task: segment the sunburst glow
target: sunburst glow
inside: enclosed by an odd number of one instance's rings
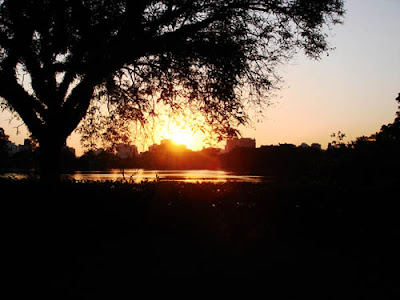
[[[160,141],[164,139],[171,139],[174,143],[184,145],[189,149],[197,151],[202,149],[205,145],[204,144],[204,135],[201,131],[193,129],[184,118],[177,119],[171,120],[165,120],[165,122],[160,122],[156,131],[158,138],[155,139]]]
[[[177,114],[172,113],[167,107],[159,106],[157,113],[157,118],[150,124],[149,128],[151,128],[150,137],[147,141],[147,145],[150,146],[154,144],[162,144],[164,140],[170,140],[176,144],[185,145],[189,150],[198,151],[208,147],[216,147],[217,144],[213,131],[206,123],[203,116],[199,113],[194,113],[189,110],[181,111]],[[145,147],[144,150],[148,150]]]
[[[182,144],[188,147],[188,148],[192,148],[193,146],[194,138],[193,134],[192,134],[181,129],[176,129],[175,131],[170,134],[169,138],[178,144]]]
[[[164,139],[169,139],[173,141],[174,143],[179,144],[185,145],[188,149],[196,150],[200,150],[203,146],[203,137],[201,137],[199,133],[194,133],[191,129],[187,128],[183,128],[174,124],[171,126],[168,127],[170,128],[165,128],[161,134],[161,138]]]

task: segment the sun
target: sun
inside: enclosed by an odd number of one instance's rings
[[[204,145],[203,144],[204,136],[199,132],[194,132],[191,128],[187,127],[181,127],[174,124],[170,124],[169,128],[164,128],[160,133],[160,140],[167,139],[172,140],[176,144],[185,145],[189,149],[197,151],[202,149]]]
[[[192,148],[193,140],[193,135],[188,132],[186,132],[182,130],[176,130],[175,132],[171,133],[170,138],[172,140],[177,144],[182,144],[189,148]]]
[[[153,139],[152,139],[154,143],[159,144],[163,143],[163,140],[170,140],[176,144],[185,145],[187,149],[194,151],[199,151],[205,148],[206,142],[207,141],[206,137],[207,133],[204,129],[205,127],[202,122],[202,127],[198,126],[199,118],[195,116],[189,117],[192,115],[186,114],[188,115],[176,116],[172,118],[168,115],[162,115],[158,116],[158,121],[153,128],[154,135]]]

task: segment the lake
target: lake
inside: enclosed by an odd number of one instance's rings
[[[85,180],[96,181],[119,180],[124,180],[137,183],[143,181],[169,181],[192,182],[226,182],[230,181],[243,182],[261,182],[265,180],[265,177],[261,176],[250,175],[218,170],[156,170],[134,169],[128,169],[124,170],[124,175],[121,170],[117,169],[106,171],[78,171],[73,174],[67,175],[63,175],[64,178],[87,181]]]
[[[156,170],[134,169],[125,169],[123,173],[121,169],[111,169],[113,170],[101,171],[77,171],[72,174],[63,174],[62,179],[71,179],[79,181],[110,181],[125,180],[129,182],[139,183],[143,181],[173,181],[198,183],[205,182],[213,182],[217,183],[226,182],[262,182],[266,180],[265,176],[260,176],[244,174],[240,174],[233,172],[218,170]],[[27,178],[30,175],[18,173],[5,173],[0,175],[0,177],[19,179]]]

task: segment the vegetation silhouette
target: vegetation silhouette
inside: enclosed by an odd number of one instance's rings
[[[355,299],[372,295],[393,296],[397,285],[394,274],[399,265],[397,240],[399,225],[397,214],[399,207],[397,199],[398,183],[386,181],[379,185],[363,185],[352,182],[331,183],[311,181],[272,182],[263,184],[233,183],[217,184],[205,183],[201,184],[150,182],[138,184],[125,184],[121,182],[64,182],[53,192],[29,181],[6,181],[0,179],[1,192],[12,194],[12,198],[2,204],[7,213],[3,221],[14,226],[6,232],[4,251],[11,270],[3,269],[28,291],[39,291],[43,295],[71,297],[101,295],[108,286],[116,293],[135,290],[143,279],[152,278],[152,284],[178,276],[214,279],[248,277],[265,280],[267,285],[275,282],[304,285],[312,283],[326,288],[326,295],[333,299],[343,299],[343,291]],[[31,195],[44,195],[50,200],[32,201]]]
[[[227,277],[249,276],[264,279],[266,285],[279,281],[287,286],[302,285],[323,287],[326,298],[343,299],[344,294],[350,298],[392,298],[398,289],[397,272],[400,266],[398,237],[400,230],[398,214],[400,107],[396,119],[374,135],[346,144],[341,140],[325,152],[286,145],[266,147],[256,150],[238,149],[210,161],[225,168],[276,174],[275,180],[261,184],[240,183],[202,184],[151,182],[128,184],[121,182],[62,182],[57,185],[41,185],[32,180],[12,180],[0,178],[1,202],[5,227],[3,239],[5,253],[4,272],[19,285],[15,290],[57,298],[103,296],[105,287],[112,287],[113,294],[124,289],[139,293],[133,285],[143,278],[155,286],[157,277],[163,281],[170,276],[196,276],[217,281]],[[127,120],[143,122],[154,113],[151,98],[163,102],[179,111],[186,103],[204,113],[205,120],[222,136],[236,134],[235,125],[246,122],[244,87],[250,83],[256,104],[275,84],[269,71],[292,54],[294,49],[304,49],[309,56],[317,56],[328,48],[321,25],[336,23],[343,13],[343,1],[251,1],[60,1],[0,1],[0,93],[5,105],[19,114],[40,145],[41,179],[48,183],[57,181],[60,170],[59,158],[66,138],[88,112],[93,131],[83,129],[88,138],[104,133],[107,138],[125,139],[113,126],[121,126],[122,134]],[[176,152],[166,146],[141,163],[165,164],[172,167],[194,162],[194,153],[181,147]],[[95,97],[108,100],[110,112],[105,119],[99,116],[100,106],[89,106]],[[4,149],[8,138],[0,129],[0,162],[7,165],[13,161]],[[18,72],[28,73],[32,90],[26,87]],[[114,157],[104,154],[112,166]],[[216,153],[210,150],[208,155],[213,158]],[[187,96],[182,104],[178,98]],[[132,75],[134,81],[124,80]]]
[[[4,166],[5,165],[9,155],[8,154],[8,148],[9,136],[5,134],[4,129],[2,128],[0,128],[0,168]]]
[[[400,148],[400,96],[398,96],[399,108],[393,123],[382,126],[380,131],[368,137],[360,137],[353,141],[346,143],[344,141],[345,134],[340,131],[330,136],[334,139],[327,150],[310,147],[297,146],[290,144],[282,144],[278,146],[263,146],[259,148],[236,148],[226,153],[221,153],[220,149],[208,148],[201,151],[193,151],[188,149],[183,145],[177,145],[168,139],[154,149],[128,159],[121,159],[113,150],[97,152],[89,151],[79,158],[64,149],[62,163],[64,172],[76,170],[105,170],[115,168],[175,169],[196,169],[225,170],[285,178],[306,178],[318,180],[327,179],[361,181],[359,182],[382,180],[386,178],[399,178],[400,159],[398,155]],[[8,138],[1,128],[0,143],[1,147],[0,158],[0,167],[4,169],[29,169],[37,165],[37,148],[30,146],[34,141],[28,141],[28,146],[21,152],[8,158],[7,147]]]
[[[127,1],[123,0],[101,1],[70,1],[27,0],[19,1],[4,0],[0,5],[0,95],[3,99],[3,106],[18,114],[40,145],[40,169],[42,182],[54,183],[59,180],[59,162],[61,150],[67,138],[83,119],[81,133],[84,139],[95,140],[101,137],[123,142],[129,139],[128,128],[134,120],[143,126],[156,115],[154,104],[161,102],[177,113],[195,111],[203,115],[202,124],[212,128],[213,133],[219,137],[236,135],[238,126],[248,121],[247,108],[249,104],[261,105],[267,101],[270,91],[277,86],[276,67],[288,60],[296,51],[303,50],[308,57],[317,58],[330,48],[327,43],[325,27],[342,22],[343,0],[299,1],[209,0],[185,1]]]
[[[121,182],[83,182],[65,181],[55,188],[49,188],[30,180],[0,180],[1,195],[13,195],[2,199],[2,208],[6,213],[3,219],[8,225],[4,242],[9,265],[5,272],[31,293],[37,290],[41,295],[75,297],[102,295],[106,287],[120,291],[137,293],[142,278],[152,278],[152,284],[173,277],[194,277],[212,279],[247,277],[263,280],[267,286],[277,282],[292,286],[317,285],[324,288],[327,299],[343,299],[344,292],[351,299],[380,298],[393,298],[398,290],[396,271],[400,267],[398,235],[400,231],[398,188],[400,183],[399,170],[399,108],[394,122],[383,126],[378,133],[346,144],[342,141],[325,152],[287,145],[260,148],[261,158],[254,167],[269,155],[274,158],[265,163],[273,168],[276,160],[293,159],[283,166],[284,173],[295,170],[297,176],[283,175],[265,183],[209,183],[193,184],[178,182],[143,182],[137,185]],[[236,149],[229,154],[234,157],[243,152],[249,160],[257,156],[252,149]],[[309,157],[316,164],[309,170]],[[39,200],[33,201],[32,195],[40,195]],[[185,148],[178,147],[181,154]]]

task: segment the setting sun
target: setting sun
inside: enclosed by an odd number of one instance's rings
[[[158,143],[165,139],[172,140],[174,143],[184,145],[189,149],[196,151],[201,150],[204,146],[205,134],[199,130],[193,129],[186,119],[182,117],[173,120],[161,119],[154,131],[155,133],[155,142]]]
[[[192,142],[193,144],[193,135],[189,132],[179,129],[177,129],[177,130],[170,134],[169,137],[169,138],[177,144],[182,144],[188,147],[188,148],[192,148],[193,147]]]
[[[151,143],[161,144],[163,140],[171,140],[173,143],[183,145],[189,149],[195,151],[199,151],[210,145],[210,132],[203,119],[200,114],[196,114],[190,111],[185,111],[175,115],[171,113],[167,107],[160,106],[158,112],[157,120],[152,123],[152,135]]]
[[[194,150],[201,150],[203,147],[203,135],[188,128],[182,128],[174,124],[168,128],[162,130],[161,139],[171,139],[174,143],[184,145],[189,149]]]

